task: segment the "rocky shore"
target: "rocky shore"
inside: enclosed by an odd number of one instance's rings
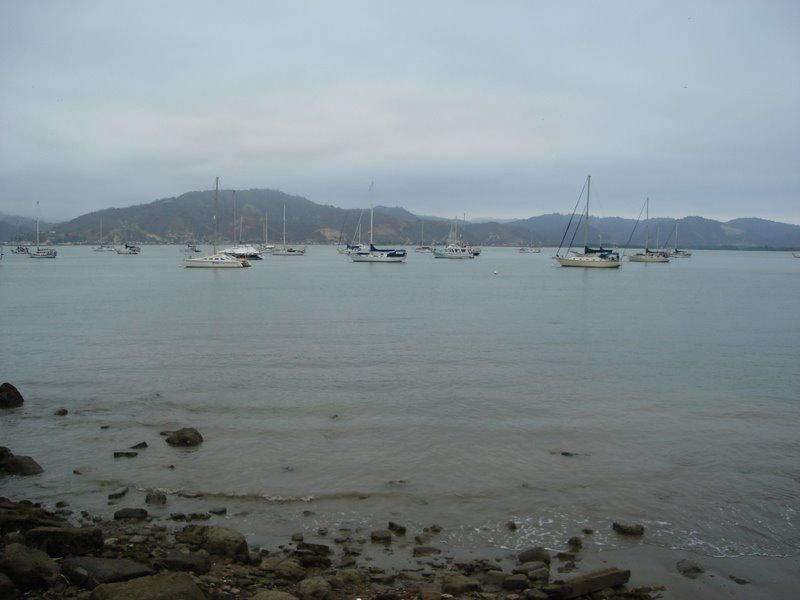
[[[340,528],[293,535],[275,547],[253,547],[242,533],[222,525],[227,508],[214,507],[202,512],[182,512],[179,504],[165,514],[166,494],[156,491],[132,499],[125,487],[107,493],[109,506],[120,506],[112,516],[99,517],[56,498],[44,505],[17,499],[0,498],[0,599],[27,598],[97,600],[251,599],[260,600],[441,600],[467,598],[479,600],[654,599],[669,595],[662,586],[631,586],[631,571],[584,555],[583,544],[594,533],[587,529],[564,541],[564,551],[555,552],[533,547],[504,557],[457,560],[442,542],[442,528],[433,524],[414,532],[401,523],[389,522],[367,530]],[[15,455],[9,448],[0,447],[0,478],[36,476],[43,469],[32,457]],[[203,435],[191,427],[162,433],[166,443],[180,448],[202,445]],[[16,408],[25,401],[10,383],[0,385],[0,408]],[[639,540],[645,528],[635,523],[608,523],[617,535]],[[704,568],[688,559],[677,564],[681,579],[694,582]],[[144,442],[114,454],[115,458],[133,458],[148,445]],[[637,581],[661,580],[666,571],[657,571]],[[638,570],[647,567],[632,556],[621,558],[620,563],[632,561]],[[736,585],[747,585],[749,581],[731,576]],[[54,415],[65,417],[68,411],[59,408]],[[693,588],[680,597],[695,597]]]
[[[0,507],[0,597],[7,599],[23,598],[101,600],[219,599],[292,600],[380,599],[384,600],[460,598],[544,600],[578,598],[607,599],[647,599],[659,597],[660,588],[628,589],[630,570],[608,568],[574,577],[561,576],[578,557],[573,553],[553,554],[542,548],[531,548],[517,554],[514,568],[504,570],[497,560],[476,560],[460,564],[444,558],[435,544],[437,526],[417,534],[405,568],[388,570],[369,565],[369,560],[361,560],[371,547],[391,544],[393,538],[409,535],[401,524],[389,523],[386,529],[371,531],[368,537],[359,538],[346,531],[336,532],[331,544],[309,543],[298,535],[277,549],[252,548],[240,532],[221,526],[152,519],[144,508],[120,508],[111,520],[103,520],[85,513],[70,522],[58,512],[73,512],[62,503],[55,512],[29,502],[1,498]]]

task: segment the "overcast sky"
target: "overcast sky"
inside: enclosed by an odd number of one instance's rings
[[[648,195],[651,216],[678,217],[698,215],[721,220],[752,216],[800,224],[800,4],[797,0],[607,1],[466,0],[286,1],[0,0],[0,212],[33,216],[39,199],[42,219],[65,220],[102,208],[141,204],[195,190],[212,190],[217,175],[224,189],[272,188],[343,208],[385,204],[425,215],[512,218],[571,211],[587,174],[592,174],[592,213],[635,218]]]

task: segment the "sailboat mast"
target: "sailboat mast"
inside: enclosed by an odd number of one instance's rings
[[[216,245],[218,232],[217,223],[218,201],[218,187],[219,177],[216,177],[215,182],[214,210],[213,219],[213,233],[212,238],[213,254],[217,253]]]
[[[285,209],[285,205],[284,203],[283,210],[283,248],[285,251],[286,247],[286,224]]]
[[[589,225],[589,203],[590,193],[591,175],[587,175],[587,196],[586,209],[585,220],[584,243],[584,249],[588,247]]]
[[[646,237],[645,252],[647,252],[649,248],[649,197],[647,197],[646,200]]]

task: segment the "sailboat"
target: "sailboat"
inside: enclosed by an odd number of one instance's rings
[[[531,237],[531,241],[530,245],[520,247],[519,250],[520,253],[541,253],[541,245],[537,243],[534,243],[533,238],[533,234]]]
[[[415,248],[415,252],[420,253],[429,253],[433,250],[431,246],[424,244],[424,220],[421,220],[421,245]]]
[[[238,259],[223,253],[217,251],[216,244],[217,230],[218,190],[219,178],[217,177],[215,182],[214,211],[213,219],[214,229],[212,238],[213,250],[212,254],[202,257],[193,257],[189,256],[184,259],[184,266],[188,268],[236,268],[249,267],[250,263],[245,259]]]
[[[39,203],[37,200],[37,209],[36,232],[37,237],[36,240],[36,251],[34,252],[29,251],[27,255],[31,258],[41,259],[45,258],[50,259],[55,259],[57,255],[56,250],[51,248],[40,248],[39,210]]]
[[[305,247],[297,247],[287,246],[286,241],[286,208],[284,204],[283,211],[283,243],[280,247],[276,246],[272,252],[273,256],[301,256],[305,255],[306,249]]]
[[[374,208],[371,204],[370,209],[370,239],[368,248],[363,247],[350,253],[350,256],[353,262],[405,263],[407,253],[405,249],[388,249],[376,248],[373,243],[374,217]],[[373,186],[371,183],[370,188],[370,192],[372,192]]]
[[[480,254],[480,248],[474,248],[463,242],[459,241],[458,234],[458,217],[451,224],[450,231],[448,235],[448,244],[443,248],[433,247],[433,258],[454,259],[472,259]]]
[[[268,243],[268,214],[265,210],[264,229],[264,243],[258,246],[258,250],[264,253],[271,253],[275,246]]]
[[[628,258],[630,262],[659,263],[668,263],[670,260],[669,253],[662,251],[654,251],[649,249],[649,196],[645,203],[646,209],[645,232],[645,245],[644,252],[637,253],[629,256]],[[658,247],[658,241],[655,246]]]
[[[678,223],[676,220],[675,229],[675,233],[674,248],[669,253],[670,257],[679,258],[687,258],[692,256],[691,252],[686,250],[682,250],[678,248]]]
[[[570,250],[571,243],[577,232],[577,227],[564,255],[560,254],[565,239],[569,231],[578,208],[577,204],[571,216],[554,259],[563,267],[606,268],[619,268],[621,264],[619,255],[616,251],[602,248],[602,244],[597,248],[590,248],[588,244],[589,220],[589,204],[591,175],[587,175],[586,184],[586,198],[584,220],[584,252]]]
[[[260,251],[251,244],[242,244],[242,239],[243,217],[240,216],[239,221],[238,235],[237,236],[236,221],[236,191],[234,191],[233,202],[234,209],[233,228],[233,233],[234,245],[228,248],[221,250],[222,253],[227,254],[238,259],[260,260],[263,258]]]
[[[94,251],[103,252],[113,252],[115,249],[113,245],[104,243],[103,240],[103,221],[101,217],[100,222],[100,232],[99,243],[98,247],[94,248]]]
[[[369,247],[362,243],[361,239],[363,211],[363,209],[359,212],[359,217],[351,243],[347,244],[344,249],[340,249],[340,253],[349,255],[358,251],[368,251]]]

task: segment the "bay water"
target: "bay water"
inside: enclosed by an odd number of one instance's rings
[[[624,263],[618,271],[558,268],[546,247],[541,254],[522,254],[513,248],[487,248],[475,260],[449,261],[410,251],[407,264],[354,264],[330,247],[312,246],[305,257],[268,257],[245,270],[184,269],[179,246],[146,246],[138,257],[95,252],[89,247],[62,247],[56,260],[34,260],[6,253],[0,267],[0,378],[19,387],[26,404],[0,414],[0,444],[38,461],[45,470],[40,476],[0,479],[0,495],[53,503],[58,499],[108,518],[122,506],[143,506],[147,490],[167,491],[167,506],[147,508],[155,516],[227,507],[222,523],[246,533],[251,544],[282,544],[295,532],[384,529],[390,519],[415,531],[435,523],[444,527],[440,544],[467,551],[514,550],[535,545],[558,549],[585,527],[596,530],[584,543],[601,550],[632,544],[610,531],[612,520],[644,523],[647,544],[710,556],[796,556],[800,547],[800,312],[800,262],[789,253],[705,251],[665,264]],[[196,449],[174,449],[160,433],[185,426],[197,427],[205,441]],[[116,460],[112,454],[144,441],[149,445],[134,458]],[[121,502],[109,504],[108,493],[124,486],[131,490]]]

